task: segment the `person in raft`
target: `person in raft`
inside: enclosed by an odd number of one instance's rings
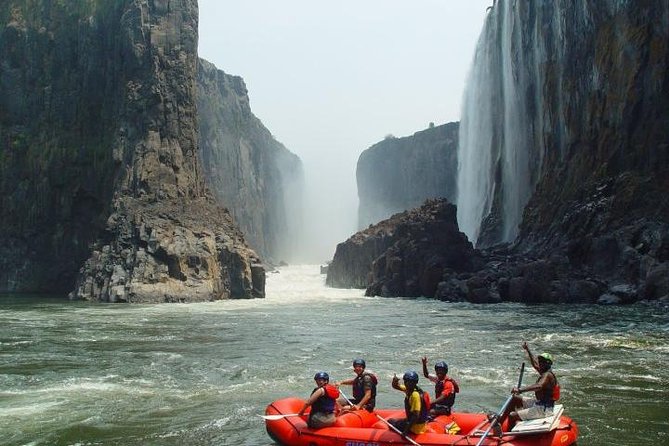
[[[400,431],[405,436],[410,432],[416,434],[420,434],[426,432],[427,428],[429,405],[429,395],[417,386],[419,378],[415,371],[406,371],[403,376],[403,384],[399,384],[399,378],[395,375],[392,380],[392,387],[405,393],[405,398],[404,402],[406,418],[398,419],[391,419],[387,421]]]
[[[297,415],[303,416],[306,409],[311,405],[311,410],[308,418],[307,425],[313,429],[317,429],[333,425],[336,420],[335,412],[336,400],[339,396],[339,392],[337,388],[329,384],[329,375],[322,371],[315,374],[314,379],[317,386],[312,392],[309,398]]]
[[[422,361],[423,375],[435,385],[435,399],[431,403],[429,415],[433,417],[440,415],[451,415],[451,411],[455,401],[456,393],[459,393],[459,385],[455,380],[448,376],[448,365],[443,361],[437,362],[434,367],[436,375],[429,374],[427,365],[428,361],[427,357],[422,357],[421,360]]]
[[[352,393],[353,397],[350,401],[351,405],[349,405],[345,398],[341,398],[337,401],[341,406],[343,410],[354,410],[365,409],[370,412],[374,411],[378,379],[373,373],[365,371],[366,365],[364,359],[357,359],[353,360],[353,369],[357,377],[335,383],[335,386],[348,385],[352,385]]]
[[[560,398],[560,387],[552,368],[552,355],[548,353],[542,353],[536,357],[531,352],[526,342],[522,342],[522,347],[527,353],[533,367],[540,375],[536,383],[528,386],[519,388],[515,387],[512,390],[513,398],[505,414],[501,417],[500,424],[505,419],[508,413],[509,421],[509,429],[510,431],[518,420],[529,420],[547,417],[552,415],[555,402]],[[524,397],[519,394],[534,391],[534,397]]]

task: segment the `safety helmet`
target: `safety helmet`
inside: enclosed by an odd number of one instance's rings
[[[365,363],[364,359],[358,358],[356,359],[354,359],[352,364],[354,367],[358,365],[362,366],[364,368],[366,367],[366,363]]]
[[[448,371],[448,365],[444,361],[440,361],[436,363],[434,367],[435,369],[435,371],[443,370],[447,375]]]
[[[543,359],[547,362],[552,364],[553,361],[552,356],[550,353],[547,353],[545,352],[538,355],[538,359]]]
[[[405,381],[417,383],[419,379],[417,372],[413,371],[406,371],[403,376],[403,380]]]
[[[325,380],[329,382],[329,374],[323,371],[319,371],[321,372],[316,373],[314,377],[314,380],[318,380],[321,379]]]

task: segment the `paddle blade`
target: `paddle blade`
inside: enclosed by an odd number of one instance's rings
[[[278,420],[283,418],[288,417],[298,416],[298,414],[275,414],[273,415],[258,415],[261,417],[266,420]]]

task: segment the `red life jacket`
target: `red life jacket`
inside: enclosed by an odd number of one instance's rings
[[[323,388],[325,393],[317,399],[312,405],[312,409],[311,413],[321,412],[326,413],[333,413],[335,409],[336,404],[336,400],[339,395],[339,391],[336,387],[329,384],[326,384]],[[312,394],[321,388],[317,387],[312,391]]]
[[[329,397],[330,398],[335,399],[339,397],[340,393],[338,388],[332,385],[328,384],[327,383],[324,387],[325,391],[325,395]]]
[[[539,403],[547,407],[552,407],[556,401],[560,398],[560,387],[558,383],[555,375],[552,370],[549,370],[548,373],[551,373],[555,379],[555,385],[549,387],[543,396],[543,400],[539,401]],[[538,383],[543,375],[542,374],[537,381]]]
[[[460,392],[458,383],[453,379],[447,376],[446,375],[444,379],[435,383],[435,398],[439,398],[443,392],[447,381],[453,383],[454,392],[450,395],[444,400],[440,404],[445,406],[452,407],[455,401],[455,394]]]

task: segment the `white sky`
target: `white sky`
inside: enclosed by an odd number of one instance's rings
[[[227,73],[241,76],[246,82],[253,112],[281,143],[303,160],[307,185],[307,228],[303,237],[309,251],[303,261],[324,262],[332,257],[337,243],[342,242],[356,231],[358,201],[354,170],[360,153],[389,134],[402,137],[426,128],[431,121],[437,125],[459,120],[461,97],[477,39],[492,0],[199,0],[199,55]]]

